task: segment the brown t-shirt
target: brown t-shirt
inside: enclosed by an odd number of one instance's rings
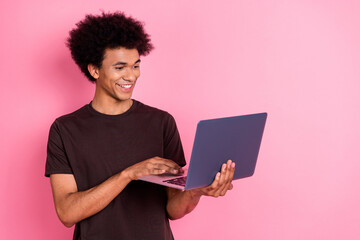
[[[152,157],[157,156],[173,160],[183,167],[186,163],[180,138],[174,118],[167,112],[145,105],[133,99],[133,104],[127,112],[119,115],[106,115],[96,111],[88,104],[73,113],[63,116],[55,120],[50,129],[47,152],[45,176],[58,173],[67,174],[73,174],[79,191],[83,191],[96,186],[115,174],[134,164]],[[104,209],[98,213],[76,224],[74,235],[74,239],[160,239],[173,239],[166,211],[167,198],[165,188],[159,185],[145,182],[139,180],[130,182],[124,190]]]

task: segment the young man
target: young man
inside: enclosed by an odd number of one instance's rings
[[[121,13],[117,13],[95,16],[89,15],[72,30],[67,43],[75,62],[90,81],[96,84],[95,96],[91,102],[78,110],[55,120],[50,129],[48,144],[48,151],[45,175],[50,178],[56,211],[61,222],[68,227],[75,225],[74,239],[173,239],[168,219],[178,219],[190,212],[196,207],[202,195],[215,196],[224,196],[232,187],[231,181],[233,177],[235,165],[230,160],[224,164],[221,171],[217,174],[213,183],[208,187],[187,191],[181,191],[141,181],[136,181],[139,177],[152,174],[179,173],[186,164],[179,134],[173,117],[166,112],[146,105],[131,98],[137,80],[140,75],[140,56],[148,54],[153,48],[148,34],[146,34],[141,23]]]

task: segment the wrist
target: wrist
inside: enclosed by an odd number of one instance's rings
[[[189,195],[191,199],[198,201],[201,197],[203,195],[201,191],[198,189],[194,189],[192,190],[186,191]]]
[[[125,182],[126,184],[130,183],[133,179],[131,178],[128,170],[127,169],[123,170],[123,171],[119,173],[119,178],[117,179],[121,182],[119,183],[123,183]]]

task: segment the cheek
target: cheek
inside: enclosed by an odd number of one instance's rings
[[[104,80],[109,79],[109,73],[105,71],[104,71],[100,73],[100,78],[104,79],[106,79]]]
[[[117,71],[112,71],[108,73],[107,78],[111,80],[109,81],[115,81],[122,77],[122,76],[121,72]]]

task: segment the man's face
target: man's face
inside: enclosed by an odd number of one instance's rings
[[[98,77],[96,81],[96,93],[101,97],[109,98],[113,99],[118,102],[121,101],[125,101],[130,99],[132,95],[133,90],[135,86],[136,81],[140,75],[140,61],[139,54],[137,49],[128,49],[122,47],[114,49],[106,49],[101,69],[97,69],[98,73]]]

